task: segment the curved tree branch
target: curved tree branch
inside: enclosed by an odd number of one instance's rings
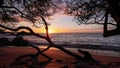
[[[0,24],[0,27],[13,31],[16,31],[14,32],[21,30],[21,29],[25,29],[29,31],[30,33],[34,33],[32,29],[28,27],[22,26],[19,27],[15,29],[4,26]]]
[[[47,11],[46,7],[48,7],[48,4],[45,3],[44,5],[42,2],[42,4],[39,4],[40,2],[38,4],[37,2],[33,5],[36,6],[37,3],[37,5],[37,7],[35,7],[31,6],[34,8],[37,8],[34,10],[38,10],[35,12],[36,16],[35,16],[36,18],[39,14],[39,16],[42,20],[44,23],[46,31],[46,36],[43,36],[38,34],[34,32],[33,31],[31,28],[22,26],[15,29],[7,27],[4,26],[0,24],[0,27],[13,31],[17,32],[18,31],[22,29],[25,29],[29,31],[29,33],[25,32],[25,34],[23,33],[21,33],[21,35],[24,34],[22,35],[28,34],[29,35],[33,35],[40,38],[47,40],[47,41],[49,44],[48,49],[47,47],[44,51],[48,50],[50,47],[54,47],[64,52],[69,55],[74,57],[74,58],[78,60],[82,60],[83,58],[80,56],[66,49],[61,46],[59,46],[53,43],[49,36],[48,30],[48,26],[46,21],[44,17],[42,16],[46,16],[46,13],[43,13]],[[30,7],[31,5],[27,5],[27,8],[26,5],[24,5],[24,6],[26,10],[25,11],[32,14],[29,15],[31,16],[26,15],[17,8],[16,7],[4,6],[1,7],[0,5],[0,8],[4,7],[2,8],[13,8],[18,11],[21,15],[22,16],[33,22],[35,22],[34,19],[34,15],[33,11],[30,11]],[[40,52],[38,47],[32,47],[35,48],[38,52],[39,53]],[[43,0],[43,2],[45,1],[46,3],[46,0]],[[43,6],[40,8],[41,5]],[[25,2],[27,0],[23,1]],[[44,6],[45,8],[46,9],[43,8]],[[39,11],[38,9],[40,9],[40,10]]]
[[[44,51],[48,50],[50,47],[54,47],[59,49],[67,54],[72,56],[77,59],[80,60],[82,59],[82,57],[74,53],[67,50],[61,46],[58,46],[53,43],[50,38],[48,32],[48,28],[47,23],[43,17],[42,18],[45,23],[46,29],[47,38],[46,36],[39,35],[41,34],[34,33],[32,29],[28,27],[19,27],[15,29],[14,29],[7,27],[4,26],[0,24],[0,27],[13,31],[17,31],[21,29],[28,29],[26,30],[30,31],[30,33],[24,32],[26,33],[19,33],[22,35],[27,35],[25,34],[29,35],[33,35],[37,37],[42,38],[48,41],[49,45],[49,47],[45,50]]]
[[[26,15],[17,8],[12,6],[0,6],[0,8],[13,8],[18,11],[21,15],[21,16]]]
[[[46,21],[41,15],[41,17],[44,22],[46,31],[47,39],[48,43],[49,41],[49,46],[53,47],[57,48],[62,51],[69,55],[74,57],[74,58],[78,60],[82,60],[82,57],[70,51],[65,49],[64,47],[60,46],[57,45],[52,42],[49,36],[48,30],[48,26]],[[49,49],[51,47],[47,48]]]
[[[49,60],[53,59],[51,58],[45,54],[43,54],[42,50],[41,52],[39,48],[35,46],[30,44],[30,46],[31,46],[38,51],[37,52],[36,54],[28,54],[17,57],[16,60],[19,60],[24,58],[25,57],[32,57],[30,58],[39,57],[37,56],[41,55],[49,59]]]

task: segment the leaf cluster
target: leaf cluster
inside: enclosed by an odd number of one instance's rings
[[[105,14],[105,10],[107,6],[107,4],[105,0],[72,0],[68,2],[67,3],[67,13],[72,15],[76,17],[75,18],[78,24],[89,24],[93,23],[93,22],[87,22],[91,19],[94,19],[94,22],[94,23],[95,23],[99,21],[103,20],[104,14]]]
[[[14,24],[23,20],[28,21],[34,23],[39,20],[40,20],[41,15],[42,17],[46,17],[50,15],[49,14],[48,11],[50,6],[52,5],[51,2],[52,4],[51,0],[0,0],[1,1],[0,4],[0,23],[9,23]]]

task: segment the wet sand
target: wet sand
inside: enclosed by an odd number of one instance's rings
[[[100,62],[100,64],[87,61],[80,61],[79,59],[79,61],[72,57],[59,50],[55,49],[50,49],[47,51],[43,53],[51,57],[52,58],[54,58],[50,61],[48,61],[48,59],[43,57],[43,56],[40,55],[40,56],[36,58],[36,57],[32,59],[28,60],[26,60],[30,58],[31,57],[27,57],[22,59],[18,61],[15,61],[15,57],[16,58],[22,55],[29,54],[35,54],[37,51],[34,49],[30,47],[0,47],[0,68],[104,68],[104,67],[107,68],[119,68],[120,66],[120,57],[115,57],[102,55],[98,55],[91,53],[93,58],[98,61]],[[43,47],[41,50],[44,49]],[[77,52],[74,53],[78,54]],[[11,64],[11,67],[10,66]]]

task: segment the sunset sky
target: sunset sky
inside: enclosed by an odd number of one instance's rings
[[[54,28],[53,29],[57,31],[55,32],[66,32],[64,33],[69,32],[102,32],[102,30],[103,26],[101,25],[94,25],[96,24],[92,25],[94,24],[90,25],[87,25],[83,24],[79,25],[75,22],[74,17],[66,15],[61,15],[63,14],[59,15],[61,14],[56,14],[52,17],[53,19],[54,20],[49,20],[47,21],[51,23],[50,28]]]
[[[78,32],[76,33],[80,32],[78,33],[89,32],[103,32],[103,25],[93,24],[86,25],[84,24],[78,25],[75,21],[73,16],[71,15],[72,16],[65,14],[66,3],[68,2],[65,3],[66,0],[53,0],[54,3],[57,3],[55,4],[61,8],[61,9],[56,8],[52,9],[50,7],[49,11],[46,12],[50,13],[51,16],[50,19],[46,18],[46,20],[49,24],[50,22],[49,31],[51,33],[75,33]],[[38,28],[33,27],[33,24],[29,23],[31,22],[26,22],[26,19],[24,19],[20,17],[20,19],[18,16],[18,20],[20,20],[18,26],[28,26],[29,27],[30,26],[35,32],[40,33],[44,33],[45,32],[45,28],[44,27]],[[55,14],[54,12],[55,9]],[[38,25],[40,25],[39,23]]]
[[[56,13],[53,12],[51,15],[53,14],[54,15],[49,18],[51,19],[46,19],[47,22],[50,23],[49,30],[50,33],[72,33],[81,32],[79,33],[88,32],[103,32],[103,25],[93,24],[86,25],[84,24],[79,25],[75,22],[74,17],[63,13],[61,12],[64,12],[58,9],[56,9]],[[38,28],[33,27],[33,24],[31,24],[25,21],[21,21],[23,22],[19,23],[20,26],[30,26],[35,32],[40,33],[44,33],[45,31],[44,27]],[[62,7],[62,10],[66,9],[65,8],[65,4],[66,6],[65,1],[66,0],[61,0],[64,2],[60,2],[60,0],[53,0],[56,4],[57,2],[57,6]],[[51,13],[53,9],[49,10],[49,13],[51,10]]]
[[[46,19],[49,24],[50,22],[49,31],[49,32],[54,33],[72,33],[81,32],[79,33],[88,32],[102,32],[103,25],[97,25],[93,24],[87,25],[83,24],[79,25],[75,22],[74,17],[66,15],[60,14],[55,14],[55,15],[50,17],[50,19]],[[44,27],[38,28],[32,27],[33,26],[29,23],[22,22],[21,24],[20,22],[20,25],[24,25],[29,26],[27,25],[31,26],[35,32],[40,33],[41,33],[45,32]]]

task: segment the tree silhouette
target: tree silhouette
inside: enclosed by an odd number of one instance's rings
[[[67,3],[67,7],[66,9],[68,14],[70,14],[74,16],[75,16],[75,18],[77,22],[79,25],[82,24],[100,24],[104,25],[104,30],[103,28],[104,32],[104,37],[110,36],[112,35],[116,35],[120,34],[120,25],[119,21],[120,23],[119,19],[120,21],[120,15],[119,17],[120,13],[119,14],[120,10],[120,3],[119,5],[120,1],[118,0],[115,1],[111,0],[72,0],[67,2],[65,3]],[[116,26],[116,28],[112,30],[108,30],[108,27],[107,29],[108,24],[115,26]],[[91,21],[89,23],[89,19],[90,20],[95,20],[91,22]]]
[[[57,48],[62,51],[69,55],[73,56],[75,59],[79,60],[90,59],[87,61],[95,61],[88,52],[83,51],[79,50],[79,52],[85,55],[85,57],[81,57],[81,56],[76,54],[72,52],[67,50],[61,46],[59,46],[55,44],[52,42],[50,37],[49,36],[48,29],[48,24],[45,19],[45,18],[50,16],[51,14],[50,15],[49,11],[52,6],[56,7],[58,7],[54,5],[51,0],[1,0],[0,3],[0,27],[8,30],[13,31],[13,33],[20,35],[33,35],[40,38],[47,40],[47,41],[49,44],[47,48],[42,51],[38,50],[39,48],[32,45],[30,45],[38,51],[34,56],[30,54],[21,56],[16,59],[18,60],[24,57],[29,56],[33,57],[38,55],[41,54],[49,59],[52,59],[43,53],[51,47],[53,47]],[[119,4],[119,0],[114,1],[110,0],[105,0],[107,1],[101,0],[72,0],[65,3],[67,4],[66,10],[68,14],[74,15],[77,20],[77,23],[80,24],[95,24],[93,23],[99,24],[103,24],[104,26],[104,36],[108,36],[118,34],[120,34],[120,22],[119,24],[120,19],[119,12],[120,10],[114,10],[120,8],[115,6],[120,6]],[[34,24],[36,23],[43,24],[46,30],[46,36],[41,35],[36,33],[29,27],[24,26],[16,27],[15,28],[15,24],[20,22],[23,18],[23,20],[29,22],[33,24],[37,27],[38,25]],[[117,28],[114,30],[107,31],[107,24],[115,25]],[[29,31],[30,32],[17,32],[22,29],[25,29]],[[108,20],[108,14],[111,14],[111,16],[113,19]],[[94,19],[95,22],[86,22],[90,19]],[[114,19],[117,23],[117,24],[110,22]],[[102,23],[99,22],[102,20],[106,21]],[[8,25],[12,26],[10,27],[6,26]],[[111,33],[116,32],[113,34]],[[106,22],[110,21],[109,22],[109,23]],[[101,18],[100,20],[98,19]],[[85,58],[86,57],[88,58]]]
[[[0,20],[1,18],[0,23],[1,21],[0,27],[14,32],[18,34],[19,35],[33,35],[40,38],[44,39],[48,41],[49,45],[47,48],[42,51],[38,50],[39,48],[32,45],[30,45],[38,51],[39,52],[34,55],[34,56],[30,54],[21,56],[18,58],[16,59],[18,60],[24,57],[30,56],[33,57],[37,55],[38,57],[38,54],[42,54],[43,56],[49,58],[47,59],[52,59],[50,58],[46,55],[41,53],[47,50],[51,47],[53,47],[57,48],[61,50],[67,54],[72,56],[76,59],[80,60],[84,59],[82,57],[74,53],[67,50],[61,46],[59,46],[53,43],[50,38],[49,35],[48,31],[49,27],[48,29],[48,24],[45,19],[46,16],[47,18],[50,14],[48,13],[50,6],[52,6],[57,7],[49,0],[2,0],[0,6]],[[15,24],[20,22],[21,20],[18,19],[23,19],[24,17],[24,20],[30,22],[35,25],[36,22],[40,24],[43,24],[45,26],[46,32],[46,36],[43,36],[34,32],[30,27],[23,26],[17,27],[15,29]],[[25,29],[29,31],[30,32],[17,32],[22,29]],[[7,26],[5,25],[12,25],[12,28]]]

